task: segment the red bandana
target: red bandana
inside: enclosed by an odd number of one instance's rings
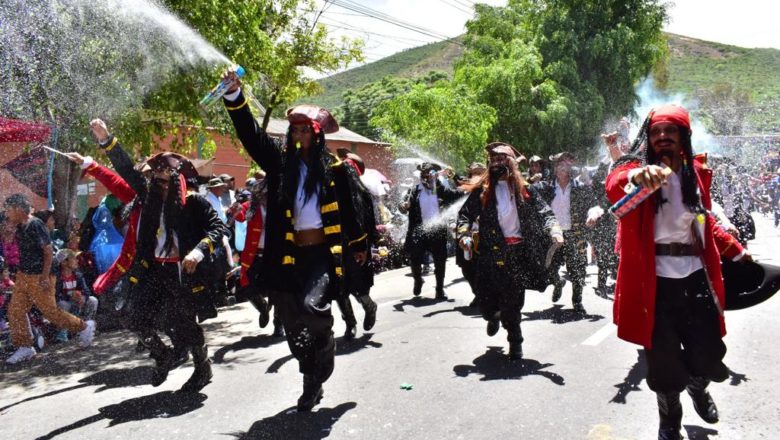
[[[672,124],[685,127],[690,131],[690,118],[688,112],[682,107],[671,104],[669,105],[664,105],[655,109],[651,113],[651,119],[650,126],[660,122],[672,123]]]

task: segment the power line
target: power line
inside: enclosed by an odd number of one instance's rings
[[[332,4],[354,12],[356,12],[371,18],[413,31],[427,36],[443,40],[453,40],[453,38],[447,36],[425,28],[403,21],[381,12],[361,5],[349,0],[330,0]],[[461,45],[461,43],[456,41],[455,43]]]
[[[446,0],[439,0],[440,2],[457,10],[460,12],[466,13],[467,15],[471,15],[472,12],[469,10],[465,10],[461,4],[457,3],[451,3]]]

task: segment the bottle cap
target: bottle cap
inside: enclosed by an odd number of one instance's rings
[[[242,66],[238,65],[237,65],[235,70],[236,74],[239,78],[243,77],[245,74],[245,70]]]

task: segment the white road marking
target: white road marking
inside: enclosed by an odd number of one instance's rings
[[[616,327],[613,323],[609,323],[597,331],[592,335],[583,341],[581,345],[593,346],[597,346],[604,340],[615,332]]]

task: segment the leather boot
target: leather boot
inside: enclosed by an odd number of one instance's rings
[[[269,305],[263,297],[259,295],[254,295],[249,298],[250,303],[258,310],[259,314],[259,328],[265,328],[269,322],[270,318]]]
[[[206,345],[192,349],[192,353],[195,370],[192,375],[184,385],[182,386],[181,391],[191,393],[197,393],[209,383],[210,383],[213,376],[211,367],[211,363],[208,357]]]
[[[304,374],[303,379],[303,393],[299,398],[297,404],[297,410],[300,412],[305,412],[310,411],[314,406],[320,402],[324,394],[322,387],[322,383],[312,374]]]
[[[414,280],[413,295],[416,296],[420,296],[421,292],[422,286],[424,282],[421,278]]]
[[[173,351],[159,339],[159,336],[155,335],[140,338],[142,342],[150,351],[150,355],[155,361],[156,365],[152,374],[151,383],[155,388],[166,381],[169,372],[173,367],[175,362]]]
[[[509,356],[510,360],[521,360],[523,357],[522,343],[519,341],[510,341],[509,344]]]
[[[562,296],[562,290],[565,285],[565,281],[563,280],[558,280],[558,281],[554,283],[554,289],[552,295],[552,302],[557,302]]]
[[[364,331],[369,331],[374,327],[376,320],[376,314],[378,307],[375,301],[373,301],[369,295],[364,295],[357,298],[361,304],[364,310],[365,314],[363,325]]]
[[[351,341],[352,339],[353,341],[356,336],[356,326],[354,325],[347,324],[345,332],[343,336],[344,340]]]
[[[439,286],[436,287],[435,299],[444,300],[448,299],[444,291],[443,287]]]
[[[683,414],[678,392],[664,393],[657,393],[657,400],[660,420],[659,425],[658,440],[682,440],[682,436],[680,432],[682,417]]]
[[[692,400],[695,410],[702,420],[710,424],[718,423],[719,419],[719,414],[715,403],[710,394],[706,389],[709,384],[709,381],[701,377],[691,377],[690,382],[686,389]]]
[[[573,288],[572,300],[573,308],[577,313],[584,314],[585,312],[584,305],[583,307],[582,302],[583,284],[573,283],[572,290]]]

